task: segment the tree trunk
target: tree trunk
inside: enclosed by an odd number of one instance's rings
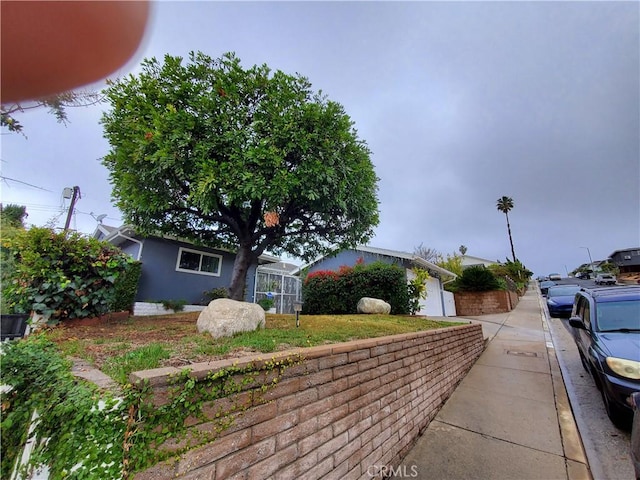
[[[244,301],[245,297],[245,288],[247,275],[251,262],[252,254],[250,246],[240,246],[237,252],[234,264],[230,287],[229,288],[229,298],[240,301]]]
[[[508,232],[510,243],[513,261],[514,263],[516,260],[516,258],[513,244],[511,232],[510,228],[510,224],[508,219],[508,215],[505,211],[506,220],[507,222]]]

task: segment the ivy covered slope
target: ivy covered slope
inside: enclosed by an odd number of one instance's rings
[[[31,458],[31,466],[45,464],[50,466],[50,479],[75,478],[98,479],[112,479],[121,478],[126,412],[124,403],[105,392],[99,396],[97,390],[87,383],[80,382],[72,375],[69,363],[57,351],[54,345],[41,335],[31,335],[23,340],[3,343],[1,349],[2,373],[2,384],[12,388],[2,392],[1,444],[2,448],[1,478],[10,478],[16,458],[20,454],[27,438],[27,430],[35,410],[39,415],[35,432],[36,438],[47,442],[38,442]]]
[[[8,238],[3,238],[2,248],[3,256],[8,258],[11,271],[3,273],[2,295],[4,304],[13,313],[27,313],[34,311],[47,317],[52,324],[65,319],[92,317],[101,315],[111,311],[129,310],[134,298],[140,273],[140,263],[110,244],[70,232],[53,232],[49,228],[35,228],[18,230]]]
[[[5,387],[1,394],[2,409],[1,436],[2,458],[0,477],[10,478],[15,463],[27,439],[28,427],[35,411],[38,415],[33,434],[36,446],[28,465],[22,466],[23,478],[28,478],[26,471],[47,464],[51,479],[118,480],[131,478],[133,473],[174,455],[212,441],[251,405],[264,401],[264,394],[276,386],[285,370],[301,361],[300,356],[280,357],[276,360],[232,366],[212,371],[206,378],[195,381],[187,368],[173,378],[166,403],[156,407],[147,387],[134,388],[129,384],[124,384],[117,397],[107,391],[99,391],[95,385],[79,380],[72,375],[70,366],[44,334],[35,333],[22,340],[3,343],[0,350],[2,383]],[[188,419],[215,423],[215,428],[196,436],[189,435]],[[205,406],[218,399],[230,397],[225,410],[217,410],[212,419],[205,411]],[[165,449],[158,447],[169,441],[182,447]],[[234,395],[244,391],[252,392],[248,397]]]
[[[230,298],[242,301],[248,267],[265,251],[278,255],[286,254],[308,260],[333,247],[366,243],[378,222],[377,179],[367,145],[358,136],[352,121],[340,104],[313,90],[305,77],[272,70],[266,65],[243,68],[235,55],[230,53],[216,59],[199,52],[191,53],[188,60],[166,55],[163,62],[153,58],[142,61],[141,73],[111,82],[104,93],[112,108],[101,119],[111,147],[103,162],[109,171],[115,201],[127,220],[142,233],[171,235],[211,247],[227,248],[237,252],[229,292]]]

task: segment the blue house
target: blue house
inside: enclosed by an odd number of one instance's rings
[[[419,314],[434,317],[456,316],[454,297],[452,293],[444,290],[443,285],[456,279],[455,274],[424,259],[414,254],[410,253],[367,246],[359,246],[353,249],[337,251],[332,254],[321,257],[302,267],[310,273],[319,270],[338,270],[340,266],[355,266],[358,262],[367,264],[379,261],[398,265],[405,269],[408,282],[416,275],[411,270],[415,267],[427,270],[430,276],[426,283],[427,298],[420,301],[421,306]]]
[[[93,236],[117,246],[137,260],[143,262],[135,302],[155,302],[165,300],[185,300],[188,304],[199,305],[209,303],[203,292],[219,288],[228,288],[231,282],[235,253],[230,251],[197,246],[187,241],[167,236],[139,236],[133,227],[125,225],[117,228],[99,224]],[[247,278],[245,293],[245,301],[253,301],[256,269],[259,265],[277,263],[281,259],[267,255],[261,255],[258,262],[250,266]]]

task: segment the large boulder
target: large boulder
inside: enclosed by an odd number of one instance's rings
[[[366,297],[362,297],[359,301],[357,305],[357,309],[358,313],[373,314],[389,314],[391,310],[391,305],[383,300],[374,298]]]
[[[214,338],[229,337],[239,332],[252,331],[265,327],[265,312],[263,308],[257,304],[222,298],[211,301],[205,309],[200,314],[197,321],[197,328],[199,332],[209,332]]]

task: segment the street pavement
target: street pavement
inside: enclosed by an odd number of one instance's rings
[[[565,319],[551,318],[548,323],[553,339],[563,376],[564,381],[588,460],[593,479],[635,479],[630,452],[630,432],[619,429],[611,422],[606,413],[601,395],[591,375],[583,368],[575,342]]]
[[[493,479],[590,480],[591,476],[587,460],[567,396],[556,354],[536,285],[532,284],[514,310],[507,313],[467,318],[473,322],[481,322],[487,344],[483,353],[405,458],[394,472],[392,478],[441,479]]]

